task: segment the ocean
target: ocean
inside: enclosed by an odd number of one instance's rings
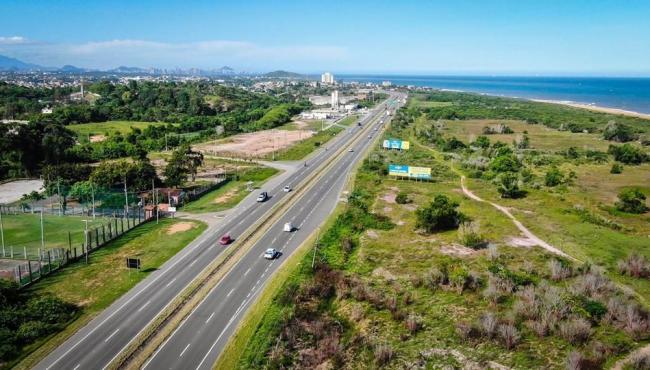
[[[539,99],[586,104],[650,114],[650,78],[577,77],[526,77],[472,76],[419,76],[397,75],[336,75],[337,80],[380,83],[384,81],[390,81],[395,85],[410,85],[488,94],[492,95],[531,99]]]

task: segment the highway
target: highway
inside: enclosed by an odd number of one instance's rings
[[[225,250],[217,244],[218,237],[228,232],[236,239],[273,207],[294,194],[281,191],[285,184],[297,185],[330,159],[340,147],[349,145],[356,136],[362,135],[361,128],[351,127],[326,144],[327,150],[322,148],[307,159],[308,166],[300,165],[295,171],[277,179],[271,179],[264,188],[272,197],[266,202],[257,204],[253,199],[260,191],[255,192],[243,202],[218,225],[209,229],[175,256],[115,302],[41,361],[35,369],[103,369],[123,351],[176,297],[215,259]],[[273,225],[252,250],[231,270],[185,323],[192,323],[197,314],[216,301],[223,313],[216,314],[208,321],[209,316],[218,307],[214,305],[207,317],[197,319],[205,326],[204,333],[209,349],[197,344],[193,347],[185,342],[179,350],[176,346],[176,337],[186,339],[183,335],[187,324],[182,325],[165,346],[165,351],[159,351],[149,364],[149,368],[158,368],[155,364],[161,354],[178,350],[176,356],[183,355],[186,361],[189,357],[189,350],[195,357],[196,366],[210,367],[242,313],[272,273],[306,236],[320,224],[335,205],[345,176],[340,176],[362,156],[360,147],[352,153],[345,152],[342,160],[325,175],[323,182],[306,192],[302,200],[281,218],[282,223],[292,218],[300,229],[292,233],[278,233],[278,225]],[[261,257],[261,251],[270,245],[283,250],[284,255],[274,262],[268,262]],[[365,127],[382,113],[385,104],[381,104],[361,119]],[[189,368],[187,362],[174,362],[176,368]],[[209,337],[216,332],[216,337]]]
[[[354,165],[362,158],[371,141],[367,135],[380,126],[378,118],[368,127],[360,141],[352,145],[353,152],[344,151],[344,157],[328,170],[316,185],[304,194],[280,219],[275,222],[265,234],[241,260],[235,265],[167,339],[144,365],[143,369],[211,369],[213,365],[248,308],[282,264],[326,219],[331,213],[340,199],[342,190]],[[270,261],[263,258],[264,250],[270,247],[278,249],[282,254],[280,258]],[[293,232],[283,231],[283,225],[287,222],[292,222],[299,229]]]

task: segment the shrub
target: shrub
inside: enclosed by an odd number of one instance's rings
[[[559,281],[567,278],[571,276],[572,274],[571,268],[560,261],[556,259],[552,259],[548,263],[551,274],[551,279],[555,281]]]
[[[516,346],[520,339],[520,335],[518,331],[514,325],[510,324],[500,324],[498,330],[499,336],[502,342],[506,349],[511,349]]]
[[[630,144],[624,144],[620,146],[610,145],[608,151],[609,154],[613,155],[615,160],[625,164],[629,164],[636,165],[640,164],[649,160],[649,157],[642,149]]]
[[[575,318],[568,321],[561,322],[559,326],[559,332],[561,337],[573,344],[584,343],[590,336],[592,331],[591,328],[591,324],[586,320],[582,318]]]
[[[440,285],[444,285],[448,284],[449,280],[448,272],[446,268],[440,269],[434,267],[428,271],[425,275],[424,280],[425,285],[429,288],[433,290],[437,289]]]
[[[630,359],[628,364],[632,369],[637,370],[646,370],[650,369],[650,353],[646,352],[638,352],[633,354]]]
[[[405,192],[399,192],[396,196],[395,200],[397,204],[406,204],[411,202],[412,201],[408,198],[408,194]]]
[[[480,334],[479,330],[474,326],[467,322],[460,322],[456,324],[456,332],[462,340],[466,341],[471,339],[478,338]]]
[[[610,121],[606,126],[603,131],[603,137],[605,140],[621,142],[628,142],[636,139],[637,137],[633,131],[632,128],[626,125],[617,123],[614,121]]]
[[[610,173],[613,174],[621,174],[623,171],[623,165],[620,165],[622,164],[614,162],[610,170]]]
[[[497,260],[498,260],[499,256],[500,256],[497,245],[495,244],[489,244],[487,248],[487,253],[489,260],[493,262]]]
[[[526,193],[520,189],[518,174],[513,173],[503,173],[497,177],[497,190],[502,198],[510,198],[514,199],[522,197]]]
[[[467,218],[462,213],[457,210],[459,203],[451,200],[444,195],[439,194],[435,196],[433,201],[427,206],[416,209],[417,222],[416,226],[430,233],[436,231],[447,230],[457,228],[460,222]]]
[[[483,335],[489,338],[493,338],[497,334],[498,324],[499,324],[498,319],[494,314],[490,312],[486,312],[481,316],[480,320],[480,324],[482,331]]]
[[[566,370],[582,370],[586,369],[587,360],[581,352],[573,350],[575,351],[570,352],[566,360]]]
[[[650,262],[644,257],[638,254],[633,253],[624,260],[618,261],[618,269],[621,274],[630,276],[638,278],[645,278],[650,277]]]
[[[463,222],[460,226],[458,234],[460,243],[465,246],[473,249],[477,249],[484,248],[487,244],[485,240],[480,232],[479,228],[479,224],[474,222]]]
[[[559,185],[563,182],[563,175],[561,171],[555,166],[553,166],[546,172],[545,177],[545,185],[549,187],[553,187]]]
[[[391,360],[394,356],[394,352],[391,346],[387,344],[380,344],[375,347],[374,354],[376,364],[381,367],[387,365]]]
[[[630,213],[638,214],[645,213],[648,209],[645,203],[647,197],[637,188],[632,188],[628,189],[625,189],[618,194],[619,201],[615,205],[618,210],[623,212]]]
[[[422,321],[420,317],[414,314],[410,314],[405,321],[405,325],[409,332],[414,333],[421,329],[422,325]]]

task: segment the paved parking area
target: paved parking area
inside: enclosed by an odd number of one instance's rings
[[[25,194],[27,194],[33,191],[40,191],[43,187],[43,180],[17,180],[0,185],[0,204],[6,204],[14,202],[18,200]]]

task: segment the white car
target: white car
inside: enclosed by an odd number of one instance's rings
[[[292,232],[294,229],[294,227],[291,222],[288,222],[284,224],[283,231],[288,232]]]
[[[349,148],[348,152],[354,152],[353,148]]]
[[[279,252],[273,248],[269,248],[265,251],[264,256],[264,258],[269,260],[273,260],[274,259],[279,255]]]
[[[289,192],[293,189],[288,185],[285,185],[285,187],[283,189],[284,192]]]

